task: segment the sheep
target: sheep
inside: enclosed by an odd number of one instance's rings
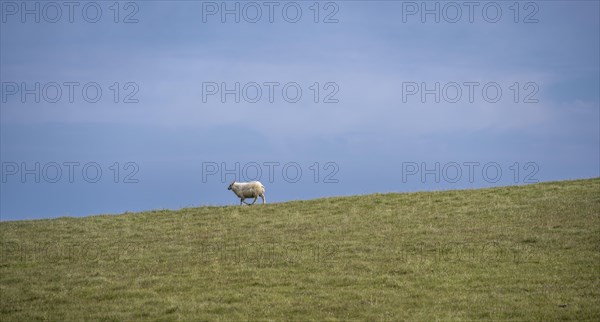
[[[232,190],[240,199],[240,205],[247,204],[245,205],[253,205],[256,201],[259,196],[261,197],[263,205],[266,203],[265,194],[265,189],[263,185],[259,181],[245,182],[234,182],[229,185],[228,190]],[[253,196],[254,200],[253,203],[249,204],[245,203],[245,198],[252,198]]]

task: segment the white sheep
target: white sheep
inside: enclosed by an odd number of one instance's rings
[[[234,182],[229,185],[228,190],[232,190],[241,200],[240,205],[246,204],[247,205],[253,205],[256,201],[259,196],[261,197],[263,205],[266,203],[264,194],[265,190],[264,186],[259,181],[245,182]],[[254,198],[253,203],[249,204],[245,203],[245,198]]]

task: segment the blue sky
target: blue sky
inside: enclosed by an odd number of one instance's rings
[[[205,11],[225,2],[176,1],[120,2],[118,17],[112,1],[84,2],[74,8],[72,23],[66,5],[59,1],[61,16],[46,2],[28,1],[24,8],[34,12],[38,3],[40,23],[32,12],[22,16],[22,1],[1,1],[0,77],[1,85],[0,134],[2,171],[0,217],[9,220],[109,214],[156,209],[174,209],[204,205],[237,205],[235,196],[225,189],[230,181],[256,178],[260,168],[268,202],[370,193],[475,188],[600,176],[600,102],[599,1],[553,1],[519,2],[518,12],[512,1],[476,2],[471,18],[465,2],[348,1],[320,2],[317,20],[313,1],[275,2],[273,22],[269,22],[266,2],[226,2],[227,9],[240,5],[238,24],[234,15],[209,14]],[[235,102],[235,94],[209,95],[207,84],[216,84],[230,90],[240,83],[240,102]],[[419,10],[439,8],[439,24],[434,14],[408,13],[414,3]],[[269,88],[265,83],[274,84],[273,103],[268,100]],[[263,13],[256,23],[246,21],[254,19],[257,5]],[[295,23],[285,21],[294,19],[296,7],[303,11]],[[409,95],[410,85],[416,84],[418,92]],[[255,103],[256,85],[263,93]],[[436,103],[435,85],[441,98]],[[87,83],[87,97],[81,93]],[[287,83],[287,97],[281,92]],[[431,91],[421,98],[422,89]],[[21,95],[28,88],[33,94]]]

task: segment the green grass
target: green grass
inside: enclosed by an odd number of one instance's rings
[[[1,248],[0,267],[0,321],[61,320],[94,320],[111,321],[134,320],[353,320],[600,320],[600,182],[599,178],[490,189],[370,195],[332,198],[245,207],[206,207],[87,217],[0,223]]]

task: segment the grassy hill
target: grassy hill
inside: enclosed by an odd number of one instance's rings
[[[1,248],[0,267],[0,321],[58,320],[282,320],[462,320],[483,319],[506,320],[552,320],[557,319],[600,320],[600,178],[478,190],[385,194],[331,198],[247,207],[207,207],[88,217],[0,223]]]

